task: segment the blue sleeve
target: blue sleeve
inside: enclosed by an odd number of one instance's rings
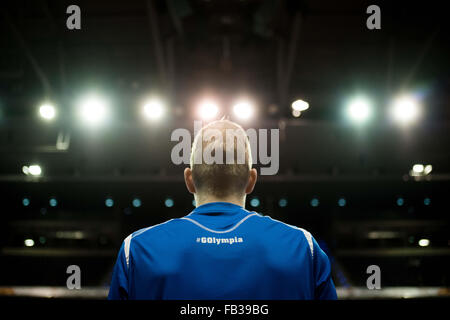
[[[124,243],[122,243],[113,272],[108,296],[108,300],[128,300],[128,268],[126,263],[126,259],[124,249]]]
[[[320,247],[314,238],[312,238],[313,244],[313,257],[314,273],[315,289],[314,298],[317,300],[337,300],[337,295],[335,286],[331,277],[331,269],[330,262],[327,255],[325,253]]]

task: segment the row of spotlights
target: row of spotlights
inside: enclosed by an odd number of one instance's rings
[[[250,206],[255,207],[259,207],[261,203],[258,197],[253,197],[250,201]],[[278,202],[278,206],[283,208],[287,206],[288,202],[286,198],[280,198]],[[319,199],[317,198],[312,198],[310,202],[310,206],[314,207],[318,207],[320,203]],[[337,202],[340,207],[345,207],[348,201],[344,198],[339,198]],[[405,202],[405,200],[401,197],[400,197],[396,199],[396,204],[399,206],[403,206]],[[431,203],[431,199],[427,197],[423,200],[423,204],[428,207]]]
[[[425,238],[418,240],[418,245],[422,247],[426,247],[430,245],[430,240],[426,238]],[[29,238],[24,240],[24,245],[27,247],[32,247],[35,245],[35,241],[33,239],[29,239]],[[40,240],[41,243],[45,243],[45,238],[41,237]]]
[[[200,102],[198,106],[198,115],[201,119],[206,120],[210,120],[215,118],[219,113],[219,104],[215,101],[211,99],[205,99]],[[232,108],[234,116],[242,120],[247,120],[251,118],[254,114],[255,110],[254,109],[254,105],[250,101],[242,100],[235,103]]]
[[[261,203],[258,197],[253,197],[250,201],[250,206],[255,208],[259,207]],[[173,207],[175,203],[173,199],[169,197],[164,200],[164,205],[168,208]],[[285,197],[278,200],[278,207],[284,208],[288,206],[288,201]],[[114,201],[111,197],[105,198],[105,206],[111,209],[114,205]],[[138,198],[134,198],[132,201],[132,206],[136,208],[141,207],[142,201]],[[318,198],[313,198],[310,202],[310,207],[318,207],[320,203]],[[56,198],[50,198],[49,203],[50,207],[55,207],[59,204]],[[338,201],[338,205],[341,207],[345,207],[347,202],[345,198],[340,198]],[[23,206],[26,207],[30,206],[31,202],[29,198],[23,198],[22,201]],[[402,207],[405,202],[403,198],[399,197],[396,201],[397,206]],[[431,203],[431,199],[427,197],[423,202],[425,206],[429,206]],[[195,208],[196,204],[194,199],[191,203]],[[125,213],[126,213],[131,209],[127,208]]]
[[[431,164],[424,165],[422,164],[417,164],[413,165],[412,170],[410,170],[409,175],[414,177],[423,176],[429,175],[432,171],[433,168]],[[22,167],[22,171],[25,175],[30,176],[37,176],[37,177],[42,175],[42,169],[39,165],[35,164],[31,165]]]
[[[418,102],[414,97],[405,95],[397,98],[392,102],[390,113],[395,121],[402,124],[409,124],[416,120],[420,114],[420,107]],[[104,120],[108,115],[107,101],[97,96],[90,96],[80,102],[80,115],[87,123],[96,124]],[[373,106],[371,102],[367,97],[361,96],[357,96],[349,101],[346,111],[349,118],[356,123],[364,123],[370,119],[373,113]],[[161,118],[165,112],[165,103],[161,100],[157,98],[153,98],[143,103],[143,113],[145,117],[151,120],[156,120]],[[198,106],[198,116],[204,120],[210,120],[216,117],[219,112],[219,104],[215,101],[211,99],[205,99],[200,102]],[[252,117],[254,113],[254,105],[246,99],[233,104],[233,113],[238,119],[246,120]],[[56,109],[51,103],[45,103],[39,107],[39,113],[42,118],[46,120],[53,120],[56,116]],[[299,117],[303,111],[309,110],[309,103],[300,99],[294,101],[291,106],[293,117]]]
[[[79,115],[86,123],[94,125],[102,122],[108,118],[108,101],[98,96],[88,96],[79,102]],[[153,98],[143,102],[142,108],[144,117],[153,120],[159,119],[164,115],[165,105],[161,99]],[[39,108],[39,115],[45,120],[49,121],[55,119],[57,113],[56,111],[56,107],[50,103],[44,103]]]
[[[84,121],[90,124],[98,124],[108,118],[108,102],[100,97],[96,96],[89,96],[79,102],[79,115]],[[142,113],[145,118],[152,120],[157,120],[163,117],[165,113],[166,106],[164,102],[157,98],[153,98],[146,101],[142,104]],[[217,102],[211,99],[201,101],[198,105],[198,116],[204,120],[210,120],[216,117],[219,113],[219,106]],[[233,105],[233,113],[238,119],[246,120],[252,117],[254,113],[254,106],[250,101],[242,100]],[[48,121],[53,120],[56,116],[56,107],[49,103],[45,103],[39,107],[39,113],[42,118]]]
[[[412,96],[406,95],[395,98],[390,106],[390,113],[394,121],[403,125],[410,124],[417,120],[421,112],[419,101]],[[362,124],[368,121],[373,116],[373,104],[367,97],[361,96],[357,96],[349,101],[346,110],[347,115],[354,123]]]
[[[132,201],[132,206],[136,208],[140,207],[142,205],[142,201],[138,198],[134,198]],[[109,197],[105,199],[105,206],[109,207],[113,207],[114,205],[114,200],[111,198]],[[49,201],[49,205],[52,207],[56,207],[58,204],[58,202],[56,198],[50,198]],[[28,198],[23,198],[22,201],[22,203],[24,207],[28,207],[31,203],[30,199]]]

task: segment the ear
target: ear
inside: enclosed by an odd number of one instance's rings
[[[192,171],[189,167],[184,169],[184,178],[186,186],[189,192],[193,194],[197,192],[196,191],[192,176]]]
[[[253,167],[250,171],[249,180],[246,188],[245,191],[246,194],[250,194],[253,190],[255,186],[257,179],[257,170],[254,168]]]

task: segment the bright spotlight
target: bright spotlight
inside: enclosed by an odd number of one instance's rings
[[[370,117],[372,113],[372,107],[370,102],[368,99],[361,97],[357,97],[350,101],[348,105],[347,110],[348,115],[353,121],[358,123],[362,123],[368,120]]]
[[[33,239],[25,239],[24,241],[24,245],[27,247],[31,247],[35,245],[33,244],[35,244]]]
[[[106,102],[98,97],[89,97],[84,100],[81,104],[81,108],[80,112],[82,117],[87,123],[92,124],[97,124],[101,122],[106,118],[107,114],[107,109]]]
[[[428,239],[421,239],[418,241],[418,245],[422,247],[426,247],[430,245],[430,240]]]
[[[241,102],[237,102],[233,107],[233,111],[236,117],[237,117],[244,120],[248,119],[252,116],[254,112],[254,108],[252,104],[246,101],[239,101]]]
[[[417,100],[410,96],[403,96],[395,99],[392,105],[391,110],[392,115],[395,121],[401,124],[409,124],[413,122],[419,117],[420,111],[419,105]]]
[[[413,167],[413,171],[416,173],[423,173],[424,171],[424,166],[421,164],[415,164]]]
[[[144,114],[148,119],[155,120],[159,119],[163,116],[164,112],[164,103],[160,100],[159,100],[155,98],[148,101],[144,104],[143,110]]]
[[[36,176],[40,176],[42,174],[42,170],[40,166],[38,165],[31,165],[29,166],[23,166],[22,168],[22,172],[26,175]]]
[[[420,177],[425,176],[431,173],[432,169],[432,165],[428,164],[428,165],[419,164],[415,164],[415,166],[414,164],[411,171],[410,169],[409,175],[413,177]]]
[[[211,100],[205,100],[200,103],[199,108],[199,116],[204,120],[209,120],[213,118],[218,114],[219,110],[218,104],[215,102]]]
[[[56,115],[56,110],[54,106],[50,104],[44,104],[39,107],[39,113],[42,118],[46,120],[52,120]]]
[[[291,106],[293,110],[295,110],[301,112],[307,110],[309,107],[309,103],[305,101],[299,99],[299,100],[294,101]]]

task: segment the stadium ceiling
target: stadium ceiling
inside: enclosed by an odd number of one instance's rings
[[[95,86],[124,98],[124,104],[150,90],[163,91],[174,105],[187,106],[203,90],[213,90],[225,99],[229,96],[249,92],[266,108],[273,103],[279,107],[277,115],[290,115],[289,105],[294,99],[305,96],[312,107],[308,114],[311,119],[335,119],[337,104],[347,95],[360,89],[378,97],[378,102],[381,106],[389,96],[402,89],[420,90],[429,95],[429,112],[436,119],[449,119],[450,115],[446,104],[448,100],[449,34],[444,25],[443,12],[430,5],[426,7],[404,1],[381,3],[382,15],[382,30],[370,30],[366,29],[366,5],[358,1],[327,1],[318,3],[314,1],[236,0],[207,0],[99,1],[79,1],[82,17],[81,30],[66,30],[66,9],[70,1],[2,1],[0,100],[5,109],[4,113],[27,114],[43,96],[51,96],[67,104],[78,91]]]

